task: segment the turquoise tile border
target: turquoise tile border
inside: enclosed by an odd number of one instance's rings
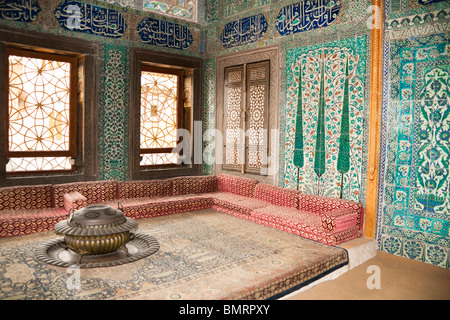
[[[99,122],[99,180],[105,180],[112,179],[120,181],[127,180],[129,171],[128,164],[129,157],[128,136],[129,132],[128,127],[129,118],[128,114],[129,98],[129,50],[123,47],[108,45],[104,45],[102,49],[102,58],[100,84]]]

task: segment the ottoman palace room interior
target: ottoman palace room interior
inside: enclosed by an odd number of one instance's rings
[[[450,2],[445,0],[6,0],[0,2],[0,184],[0,300],[187,300],[424,299],[450,300]],[[190,312],[188,308],[173,311]]]

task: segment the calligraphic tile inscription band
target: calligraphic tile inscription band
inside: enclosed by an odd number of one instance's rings
[[[35,21],[38,15],[41,10],[41,8],[36,0],[11,0],[7,1],[0,1],[0,19],[10,20],[14,21],[23,22],[28,22]]]
[[[268,28],[268,24],[266,19],[263,14],[260,14],[248,17],[227,23],[224,27],[222,32],[220,36],[221,42],[224,48],[230,48],[255,42],[263,38],[266,33]]]
[[[157,46],[182,50],[186,50],[193,43],[193,37],[191,32],[188,27],[180,24],[149,18],[143,18],[137,27],[137,31],[141,40],[143,43]]]
[[[418,3],[422,5],[426,5],[438,2],[445,1],[443,0],[418,0]]]
[[[323,0],[315,0],[311,1],[304,1],[292,4],[284,7],[280,10],[276,19],[275,25],[280,35],[284,36],[311,30],[328,26],[335,21],[341,9],[342,5],[341,1]]]
[[[102,36],[112,38],[119,38],[123,36],[127,28],[125,20],[122,14],[115,10],[89,4],[78,1],[64,0],[55,9],[54,14],[59,23],[64,29],[74,31]]]

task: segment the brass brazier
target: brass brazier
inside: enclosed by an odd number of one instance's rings
[[[132,219],[124,216],[123,212],[123,208],[119,202],[118,210],[106,205],[90,205],[79,210],[75,211],[71,210],[68,219],[60,222],[55,226],[55,231],[60,234],[64,234],[64,242],[66,246],[75,252],[80,255],[80,260],[85,255],[99,255],[111,253],[120,250],[124,250],[128,257],[129,255],[126,245],[127,242],[134,239],[135,232],[139,224]]]

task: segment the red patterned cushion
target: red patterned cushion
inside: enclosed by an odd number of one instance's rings
[[[171,202],[175,202],[184,200],[188,200],[198,197],[195,195],[179,195],[181,196],[158,197],[144,197],[136,198],[122,199],[118,199],[102,202],[102,204],[105,204],[114,208],[119,208],[119,202],[123,207],[140,206],[144,206],[152,203]]]
[[[268,202],[275,205],[287,207],[298,208],[298,193],[300,192],[294,190],[262,183],[258,183],[255,188],[255,192],[254,197]]]
[[[173,188],[173,195],[192,194],[204,193],[213,192],[217,191],[217,177],[214,175],[208,175],[204,176],[194,176],[180,177],[172,178]]]
[[[118,182],[118,198],[123,199],[137,198],[146,197],[159,197],[168,196],[172,195],[172,182],[169,178],[165,180],[154,180],[136,181]]]
[[[322,226],[327,230],[337,232],[343,231],[358,226],[357,221],[357,213],[353,209],[349,208],[343,208],[334,210],[321,214],[322,222]]]
[[[228,192],[224,192],[218,191],[216,192],[200,194],[199,195],[199,196],[210,197],[217,200],[221,200],[231,202],[235,202],[245,200],[250,198],[243,196]]]
[[[344,208],[349,208],[354,210],[357,214],[357,222],[356,222],[360,229],[362,228],[363,216],[364,212],[364,208],[362,204],[358,202],[341,199],[312,195],[303,194],[299,194],[299,209],[306,211],[313,212],[320,215],[320,214],[332,211],[337,209]]]
[[[52,185],[37,185],[35,186],[19,186],[0,188],[0,210],[4,210],[13,209],[17,210],[24,209],[31,209],[52,208]]]
[[[4,237],[25,235],[37,232],[49,231],[53,230],[56,223],[67,218],[67,211],[63,208],[48,208],[44,209],[16,210],[5,210],[0,212],[0,237]]]
[[[251,215],[249,213],[237,211],[235,208],[231,208],[221,205],[212,204],[211,208],[220,212],[224,213],[243,219],[251,221],[253,221],[253,219]]]
[[[357,227],[341,232],[336,233],[332,233],[326,232],[315,227],[307,226],[300,228],[298,226],[282,225],[269,220],[255,218],[251,221],[273,228],[294,234],[306,238],[321,242],[327,244],[332,245],[336,245],[341,243],[355,238],[360,237],[360,233]]]
[[[235,194],[244,196],[249,197],[253,197],[256,184],[258,184],[258,181],[254,179],[226,174],[220,174],[217,176],[218,182],[218,191],[230,192]]]
[[[178,198],[178,199],[170,197],[165,201],[153,201],[146,204],[134,205],[124,207],[124,215],[131,218],[136,219],[147,218],[177,213],[200,210],[206,209],[211,207],[212,203],[212,199],[205,197],[188,197]]]
[[[250,215],[251,211],[255,209],[261,208],[270,204],[268,202],[259,199],[247,197],[228,192],[223,192],[220,191],[211,193],[204,194],[200,194],[200,196],[211,197],[213,201],[213,208],[222,212],[228,213],[232,212],[241,214]],[[224,210],[219,210],[223,208]]]
[[[271,221],[277,224],[286,225],[295,228],[304,228],[308,227],[313,229],[318,230],[322,227],[322,220],[320,216],[305,211],[301,211],[294,208],[289,208],[273,205],[268,206],[252,211],[251,215],[256,218],[268,221]]]
[[[76,191],[87,198],[87,204],[99,203],[110,200],[117,199],[117,181],[91,181],[89,182],[80,182],[64,184],[54,185],[53,187],[54,195],[55,207],[64,207],[64,194],[71,192]]]

